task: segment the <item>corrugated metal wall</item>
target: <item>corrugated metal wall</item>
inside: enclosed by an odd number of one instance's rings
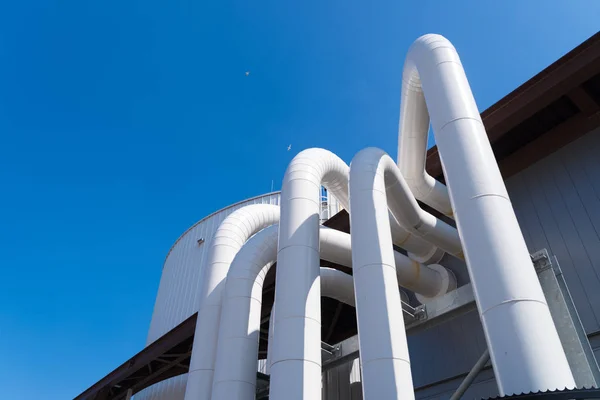
[[[600,216],[600,130],[595,130],[508,180],[507,185],[519,220],[530,251],[546,248],[549,252],[557,257],[585,328],[588,334],[598,331],[600,327]]]
[[[236,209],[252,204],[279,204],[279,192],[247,200],[218,211],[201,220],[184,233],[173,246],[165,260],[147,340],[147,345],[163,335],[197,311],[197,301],[196,296],[200,283],[200,278],[214,233],[224,219]],[[136,400],[174,400],[183,399],[187,375],[182,375],[164,381],[150,387],[135,396]],[[206,240],[203,244],[197,245],[200,238]]]
[[[183,234],[173,246],[165,260],[147,340],[147,345],[152,342],[186,319],[197,311],[197,301],[196,296],[201,280],[200,280],[214,233],[224,219],[235,210],[251,204],[279,204],[279,193],[274,193],[241,202],[214,213],[200,221]],[[203,244],[197,245],[200,238],[206,240]]]

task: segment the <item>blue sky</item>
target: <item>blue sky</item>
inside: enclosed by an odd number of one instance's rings
[[[356,151],[367,146],[379,146],[395,156],[402,63],[408,47],[421,34],[433,32],[447,36],[457,47],[481,111],[485,109],[598,30],[599,1],[463,1],[458,8],[441,1],[213,1],[127,1],[5,1],[0,10],[0,200],[0,385],[3,399],[66,399],[74,397],[144,346],[164,258],[171,244],[186,228],[205,215],[228,204],[270,190],[272,179],[278,189],[287,163],[298,150],[318,146],[332,150],[349,162]]]

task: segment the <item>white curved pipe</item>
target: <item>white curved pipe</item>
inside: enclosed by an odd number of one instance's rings
[[[247,241],[233,261],[226,281],[223,299],[212,399],[216,400],[241,399],[253,399],[255,394],[256,376],[256,363],[258,348],[263,282],[277,255],[277,246],[278,226],[271,226],[258,233]],[[440,295],[449,289],[442,282],[442,276],[453,275],[442,267],[439,273],[428,266],[417,265],[402,254],[395,252],[400,282],[407,281],[415,284],[424,290]],[[325,260],[345,266],[351,267],[350,235],[343,232],[320,226],[320,257]],[[352,276],[334,269],[320,267],[321,296],[333,298],[354,307],[355,303],[353,281]],[[269,323],[269,339],[274,334],[275,306]],[[269,341],[268,366],[273,352],[273,341]]]
[[[355,294],[360,300],[356,307],[360,356],[362,370],[363,398],[368,399],[414,399],[411,370],[400,296],[398,290],[392,290],[398,283],[394,269],[394,260],[390,224],[386,214],[388,209],[385,177],[391,168],[386,162],[382,163],[384,152],[371,148],[359,152],[352,161],[350,171],[350,215],[352,256]]]
[[[461,242],[456,229],[425,211],[419,206],[398,168],[391,158],[382,150],[375,148],[366,148],[357,153],[352,162],[350,176],[351,182],[350,186],[360,187],[364,191],[378,191],[386,196],[386,206],[402,226],[413,234],[418,235],[458,258],[463,258]],[[363,208],[358,208],[363,214]],[[361,229],[360,224],[356,229]],[[351,227],[353,220],[351,215]]]
[[[196,325],[195,343],[202,343],[193,348],[186,389],[185,400],[209,399],[211,394],[215,360],[215,352],[219,327],[219,315],[221,307],[221,298],[222,286],[228,271],[231,262],[246,240],[264,227],[279,223],[279,207],[274,205],[250,205],[237,210],[226,218],[215,233],[208,257],[207,267],[203,275],[202,286],[199,293],[199,318],[205,323]],[[348,206],[347,199],[347,185],[338,186],[332,185],[334,189],[329,189],[340,198],[342,205]],[[428,291],[427,285],[421,288],[421,282],[428,282],[427,279],[417,282],[414,289],[429,297],[436,295],[432,290],[439,290],[439,285]],[[409,261],[405,257],[399,259],[399,264],[404,265],[410,263],[415,268],[420,268],[418,263]],[[413,289],[411,282],[407,278],[407,287]],[[215,345],[206,345],[211,342]]]
[[[398,138],[398,155],[397,164],[403,176],[415,197],[419,200],[446,215],[452,218],[453,212],[446,186],[429,175],[425,168],[426,164],[427,144],[430,121],[424,96],[420,86],[416,86],[413,81],[413,85],[403,83],[401,98],[399,131]],[[411,82],[411,71],[405,69],[403,78],[403,82]]]
[[[212,400],[251,400],[255,399],[256,373],[256,361],[258,352],[263,282],[277,255],[277,226],[271,226],[258,233],[248,241],[235,258],[228,276],[224,294],[212,396]],[[333,298],[350,305],[354,306],[353,285],[351,276],[330,268],[321,268],[322,295]]]
[[[319,384],[321,377],[321,320],[319,266],[319,231],[320,189],[322,184],[347,208],[348,167],[341,159],[329,152],[321,149],[310,149],[301,152],[293,159],[286,171],[282,186],[280,205],[281,215],[279,230],[275,300],[275,331],[271,363],[270,398],[274,400],[285,400],[304,399],[317,400],[321,398],[321,389]],[[345,194],[340,196],[336,191]]]
[[[282,185],[281,198],[281,214],[278,249],[278,269],[275,299],[276,312],[275,319],[274,351],[271,367],[271,376],[270,397],[274,400],[310,399],[317,400],[321,398],[321,389],[314,383],[319,381],[321,374],[320,331],[319,237],[320,187],[324,186],[347,208],[348,166],[338,157],[332,153],[322,149],[308,149],[298,154],[287,168]]]
[[[431,298],[440,296],[456,288],[456,281],[452,271],[438,264],[424,265],[417,262],[394,250],[394,265],[399,285],[427,298]],[[321,226],[320,231],[320,255],[321,259],[345,266],[352,267],[351,235],[340,231]]]
[[[185,400],[207,400],[211,398],[211,394],[218,337],[223,285],[231,263],[238,251],[251,236],[268,226],[275,224],[279,221],[279,207],[272,205],[249,205],[233,212],[224,220],[214,234],[198,296],[199,308],[189,371],[186,385]]]
[[[404,107],[418,107],[421,113],[424,106],[418,95],[422,90],[424,94],[445,175],[457,225],[462,239],[465,255],[499,390],[501,395],[569,387],[574,387],[575,383],[527,249],[458,54],[450,42],[440,35],[425,35],[417,40],[410,49],[405,62],[403,78]],[[402,153],[411,151],[402,148]],[[353,244],[355,231],[353,227]]]
[[[333,268],[321,267],[320,269],[321,283],[321,293],[322,297],[328,297],[355,308],[355,301],[353,281],[353,276]]]

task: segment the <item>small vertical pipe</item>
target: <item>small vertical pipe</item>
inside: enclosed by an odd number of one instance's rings
[[[465,378],[461,383],[455,392],[449,400],[459,400],[464,394],[487,363],[490,358],[489,351],[486,347],[486,349],[473,367]]]

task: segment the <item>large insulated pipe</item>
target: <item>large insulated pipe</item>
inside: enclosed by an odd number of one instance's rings
[[[278,270],[276,281],[275,305],[276,309],[275,322],[274,348],[271,369],[271,398],[275,400],[309,399],[313,400],[321,398],[321,388],[314,382],[319,382],[321,376],[320,331],[321,319],[319,269],[319,228],[320,194],[322,185],[335,195],[344,208],[348,209],[347,191],[348,179],[348,166],[338,157],[332,153],[322,149],[308,149],[298,154],[287,168],[282,185],[281,198],[281,215],[278,248]]]
[[[390,225],[388,217],[388,206],[394,217],[406,228],[429,239],[433,243],[453,254],[460,253],[460,241],[456,230],[422,210],[416,202],[393,160],[379,149],[368,148],[359,152],[352,161],[350,169],[350,214],[352,257],[359,339],[360,355],[363,377],[363,398],[368,399],[414,399],[411,370],[400,296],[398,291],[394,289],[398,284],[394,266],[394,258]]]
[[[395,219],[406,229],[412,233],[421,237],[449,253],[459,258],[463,258],[461,242],[458,232],[455,228],[438,219],[420,207],[394,161],[382,150],[375,148],[367,148],[360,151],[352,160],[351,175],[351,187],[352,180],[365,189],[369,187],[371,191],[383,188],[382,192],[386,197],[386,205]]]
[[[227,278],[222,300],[223,304],[213,387],[213,400],[244,399],[253,399],[255,394],[257,357],[263,282],[277,255],[277,246],[278,226],[271,226],[263,230],[248,240],[233,261]],[[447,284],[448,279],[453,280],[452,273],[437,265],[441,272],[428,266],[419,265],[400,253],[395,252],[398,279],[401,285],[407,282],[417,287],[419,292],[431,295],[442,295],[456,286]],[[351,267],[350,235],[343,232],[320,226],[320,257],[327,261],[346,266]],[[321,296],[330,297],[351,306],[355,306],[353,277],[331,268],[320,268],[321,286]],[[272,311],[269,327],[269,344],[268,369],[273,347],[272,337],[274,316]]]
[[[456,288],[456,280],[452,272],[439,264],[424,265],[412,260],[406,256],[399,252],[393,250],[395,270],[399,285],[412,291],[426,298],[431,298],[440,296]],[[345,266],[352,267],[351,235],[346,233],[322,226],[320,230],[321,259]]]
[[[325,186],[340,202],[344,208],[348,208],[347,192],[348,178],[348,167],[341,159],[329,152],[321,149],[310,149],[301,152],[293,159],[286,171],[282,185],[280,204],[281,214],[279,233],[275,298],[275,318],[273,352],[271,361],[270,398],[274,400],[317,400],[321,398],[321,388],[319,384],[321,377],[321,328],[319,244],[319,222],[321,185]]]
[[[250,237],[266,227],[275,224],[279,221],[279,207],[274,205],[249,205],[233,212],[223,221],[215,233],[209,251],[207,263],[198,295],[198,315],[190,364],[186,387],[185,400],[207,400],[211,398],[214,368],[221,310],[221,300],[224,282],[234,257]]]
[[[429,126],[430,122],[424,95],[420,87],[416,88],[410,85],[403,85],[401,97],[397,164],[405,180],[416,198],[436,210],[452,218],[453,212],[446,186],[429,175],[425,169]],[[402,80],[410,80],[410,75]]]
[[[425,35],[418,39],[409,50],[404,67],[403,80],[405,103],[414,101],[424,107],[422,102],[411,97],[423,91],[445,175],[457,225],[462,241],[466,260],[499,389],[501,395],[569,387],[574,387],[575,383],[524,240],[459,57],[453,45],[444,37],[437,35]]]

